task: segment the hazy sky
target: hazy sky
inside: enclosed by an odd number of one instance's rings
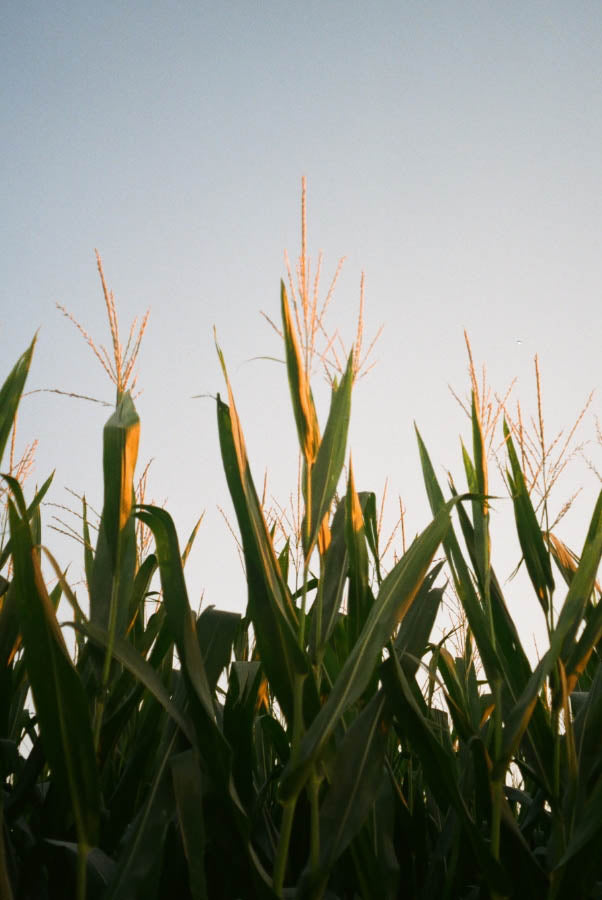
[[[500,392],[518,375],[514,395],[534,411],[533,355],[540,354],[548,435],[572,423],[590,390],[600,385],[602,146],[602,8],[598,2],[260,2],[21,2],[4,5],[0,47],[2,254],[0,321],[4,374],[39,327],[39,339],[28,388],[57,388],[113,400],[112,387],[84,342],[54,305],[64,303],[99,343],[109,339],[93,250],[99,248],[125,331],[133,317],[152,309],[139,363],[142,464],[153,457],[148,495],[168,504],[183,542],[203,508],[207,513],[189,567],[190,599],[241,610],[246,596],[233,541],[215,505],[231,510],[219,458],[214,401],[190,397],[224,389],[211,333],[214,324],[228,362],[257,483],[268,467],[271,492],[283,503],[296,487],[295,435],[283,366],[250,358],[283,354],[260,309],[277,318],[284,249],[298,256],[300,180],[308,177],[310,253],[324,252],[324,289],[342,256],[347,256],[328,322],[352,341],[362,271],[366,272],[366,336],[385,326],[376,350],[377,366],[358,386],[353,405],[351,438],[358,489],[381,491],[388,475],[391,501],[387,521],[394,521],[397,494],[405,501],[409,537],[429,523],[412,425],[417,420],[441,477],[449,466],[460,480],[459,434],[468,436],[467,421],[446,386],[468,393],[463,328],[469,331],[476,362],[486,361],[489,381]],[[101,504],[101,429],[109,411],[93,404],[38,392],[22,402],[19,443],[39,438],[35,479],[39,482],[56,467],[52,502],[74,505],[66,486]],[[558,533],[579,550],[599,484],[578,455],[552,498],[553,514],[580,484],[585,489]],[[536,599],[517,581],[507,587],[511,610],[537,628]],[[518,553],[494,518],[493,547],[505,577],[518,561]],[[601,463],[593,417],[600,409],[597,397],[577,436],[590,459]],[[80,550],[47,530],[44,537],[65,563],[72,557],[77,578]],[[500,520],[509,512],[508,500],[498,502]]]

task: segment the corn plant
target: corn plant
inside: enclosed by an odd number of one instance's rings
[[[347,441],[358,346],[332,379],[329,412],[321,426],[311,386],[310,355],[283,283],[280,292],[281,334],[301,460],[300,584],[293,577],[290,560],[293,537],[278,544],[256,489],[223,353],[218,347],[226,387],[215,403],[221,455],[241,539],[247,590],[244,616],[209,607],[193,614],[183,569],[196,529],[183,549],[168,511],[135,500],[134,481],[140,424],[115,342],[116,404],[103,433],[103,509],[95,548],[84,503],[81,534],[89,604],[80,601],[43,539],[40,510],[50,479],[27,501],[18,478],[5,476],[9,530],[0,553],[0,778],[0,898],[194,898],[478,898],[592,898],[602,896],[602,673],[602,608],[596,576],[602,552],[602,495],[596,502],[582,552],[574,555],[538,516],[510,423],[505,423],[505,476],[528,580],[547,622],[549,646],[536,666],[531,666],[491,563],[492,518],[482,404],[472,384],[471,449],[462,448],[466,491],[439,484],[424,441],[416,434],[432,519],[387,573],[382,569],[375,493],[357,491]],[[33,343],[14,366],[0,392],[0,454],[5,450],[31,361]],[[461,602],[468,628],[461,648],[431,638],[449,584]],[[153,552],[136,541],[136,522],[151,529]],[[59,601],[72,609],[72,621],[60,627],[56,617]],[[47,566],[57,578],[52,590],[45,583]]]

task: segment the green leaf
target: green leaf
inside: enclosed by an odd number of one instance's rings
[[[177,536],[172,519],[164,509],[148,505],[141,505],[136,508],[136,515],[150,528],[154,535],[168,625],[172,633],[188,688],[192,719],[197,733],[198,745],[207,766],[220,785],[226,789],[229,781],[231,752],[217,724],[213,698],[207,677],[196,632],[194,617],[189,604]]]
[[[38,511],[41,503],[51,484],[54,476],[54,471],[36,493],[30,505],[26,509],[23,493],[19,482],[12,476],[5,474],[1,476],[7,483],[11,489],[16,502],[19,513],[22,517],[31,522]],[[4,567],[12,551],[12,547],[10,537],[0,553],[0,570]]]
[[[339,386],[333,387],[329,414],[324,433],[315,461],[311,467],[310,519],[308,524],[307,517],[307,509],[302,528],[305,557],[309,559],[316,542],[323,521],[330,508],[344,463],[351,404],[351,395],[353,383],[353,355],[350,354],[346,370]],[[307,484],[305,489],[306,505],[308,501]]]
[[[13,503],[9,500],[9,515],[15,572],[15,588],[18,600],[21,632],[24,644],[26,665],[46,754],[58,784],[69,796],[77,830],[81,853],[86,853],[88,846],[95,843],[98,831],[100,807],[100,793],[88,706],[84,688],[70,658],[42,577],[38,553],[33,547],[28,522],[18,516]]]
[[[355,488],[352,462],[350,458],[348,485],[345,506],[346,513],[345,530],[345,535],[349,556],[349,588],[347,600],[348,631],[350,640],[350,647],[354,644],[365,622],[372,600],[368,580],[368,555],[361,503]]]
[[[13,368],[0,390],[0,460],[1,460],[14,420],[29,370],[36,340],[35,336],[29,347],[21,356]]]
[[[166,711],[186,736],[192,745],[195,741],[194,732],[190,721],[172,701],[168,692],[156,670],[134,649],[128,641],[116,636],[112,645],[112,655],[117,660],[150,692]],[[82,622],[74,626],[80,631],[99,646],[106,650],[109,645],[109,636],[107,632],[91,622]]]
[[[131,823],[117,859],[117,869],[103,900],[131,900],[155,894],[162,860],[167,829],[173,813],[174,805],[173,787],[168,764],[174,752],[179,731],[175,728],[165,736],[153,770],[153,778],[143,806]]]
[[[315,761],[319,758],[346,709],[360,697],[372,676],[381,651],[397,623],[403,619],[420,588],[433,557],[450,525],[450,510],[455,501],[450,501],[416,540],[382,583],[378,597],[374,604],[358,639],[347,659],[332,689],[327,701],[313,721],[302,740],[297,760],[289,766],[283,775],[280,791],[284,802],[303,786]]]
[[[382,581],[382,575],[380,565],[379,534],[379,528],[377,511],[376,506],[376,495],[372,492],[360,492],[360,497],[362,505],[366,537],[373,559],[376,572],[376,578],[379,586]]]
[[[240,614],[216,609],[212,606],[205,609],[197,620],[196,629],[205,669],[211,692],[214,692],[219,678],[223,670],[229,665],[232,653],[232,648],[237,635],[241,620]]]
[[[190,892],[193,900],[209,900],[204,865],[204,857],[206,849],[206,842],[203,811],[202,779],[197,754],[192,749],[171,757],[170,762],[176,806],[181,835],[188,867]]]
[[[489,594],[490,564],[489,511],[487,498],[488,490],[487,456],[483,443],[483,436],[478,401],[473,389],[471,414],[472,422],[475,487],[468,488],[479,495],[478,499],[473,500],[472,507],[478,565],[478,571],[484,591],[484,595],[488,600]]]
[[[184,567],[186,563],[191,551],[193,546],[200,526],[202,522],[204,517],[204,513],[202,513],[195,525],[190,535],[186,545],[182,554],[182,566]]]
[[[281,309],[288,378],[293,408],[301,451],[306,463],[311,465],[315,460],[320,442],[320,432],[314,403],[308,378],[302,358],[294,326],[292,320],[285,287],[281,280]]]
[[[348,550],[345,535],[345,499],[339,502],[331,524],[331,539],[324,558],[322,576],[318,585],[318,595],[312,609],[309,645],[312,656],[315,660],[328,641],[335,625],[341,604],[349,566]]]
[[[224,733],[233,751],[233,771],[238,791],[243,801],[248,806],[252,806],[255,799],[253,780],[255,755],[254,748],[254,722],[259,690],[262,678],[261,665],[258,661],[246,662],[234,661],[231,667],[227,694],[223,712],[223,721]]]
[[[547,615],[555,585],[553,579],[549,553],[527,490],[524,478],[506,421],[504,421],[504,432],[512,473],[507,473],[513,501],[518,535],[525,564],[543,611]]]
[[[113,562],[106,532],[104,518],[101,519],[89,585],[90,601],[90,619],[102,628],[109,629],[110,623],[114,621],[114,629],[116,634],[124,635],[129,624],[130,603],[136,563],[136,538],[134,521],[131,516],[120,535],[120,555],[117,571],[113,567]]]
[[[597,571],[602,557],[602,491],[598,498],[585,542],[579,565],[572,580],[554,630],[550,639],[550,647],[535,670],[517,701],[505,724],[501,757],[496,763],[493,775],[499,777],[509,762],[527,726],[545,678],[549,675],[560,657],[564,662],[569,656],[574,644],[574,637],[580,625],[585,605],[593,589]]]
[[[273,690],[288,721],[292,721],[293,709],[293,687],[296,674],[306,674],[309,669],[309,662],[298,644],[296,630],[298,626],[296,612],[287,586],[283,581],[279,563],[263,515],[249,468],[245,445],[230,386],[228,381],[230,407],[217,398],[218,426],[222,459],[242,538],[248,593],[248,615],[252,620],[260,656]],[[319,705],[316,692],[315,705]]]
[[[137,458],[140,429],[140,421],[128,390],[123,396],[104,428],[103,437],[104,504],[102,516],[113,572],[117,570],[122,534],[130,518],[134,494],[133,487],[133,478]]]
[[[412,605],[403,619],[394,643],[395,650],[408,678],[412,678],[417,672],[421,658],[424,654],[442,600],[444,589],[432,587],[444,564],[443,560],[434,566],[425,579]]]
[[[562,608],[557,623],[552,640],[555,646],[557,642],[562,642],[562,657],[565,661],[571,652],[575,636],[580,626],[586,604],[594,588],[597,572],[602,554],[602,492],[601,490],[594,510],[578,566],[570,585]]]
[[[461,551],[453,529],[449,529],[443,543],[455,587],[467,616],[468,621],[475,638],[488,679],[492,683],[497,679],[502,667],[490,635],[488,616],[481,604],[474,588],[472,578]],[[446,504],[439,485],[429,455],[416,427],[416,432],[426,490],[433,515],[437,514]]]
[[[94,563],[94,555],[93,546],[91,542],[90,530],[87,512],[87,503],[84,495],[82,498],[82,510],[84,554],[84,564],[86,581],[89,595]]]

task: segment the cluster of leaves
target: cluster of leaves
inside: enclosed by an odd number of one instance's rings
[[[433,519],[386,576],[380,570],[375,495],[356,492],[351,464],[344,496],[336,496],[343,470],[353,382],[353,355],[332,389],[330,411],[322,434],[303,357],[282,286],[282,329],[292,404],[303,462],[302,584],[289,585],[289,545],[278,553],[251,475],[239,419],[222,355],[228,400],[217,399],[217,418],[223,464],[240,531],[249,596],[245,616],[208,608],[195,617],[189,603],[183,569],[190,543],[182,553],[172,519],[162,508],[135,504],[133,485],[140,424],[129,392],[118,391],[116,407],[104,429],[104,503],[96,550],[92,549],[84,505],[83,534],[90,615],[86,615],[53,556],[42,548],[40,505],[50,481],[27,503],[17,480],[7,475],[9,531],[0,556],[0,725],[0,900],[75,897],[79,900],[153,898],[353,898],[602,897],[602,609],[596,575],[602,552],[602,496],[598,499],[580,558],[570,555],[538,522],[511,435],[507,430],[507,475],[525,567],[548,624],[549,649],[532,669],[491,565],[486,460],[477,394],[472,402],[472,452],[463,451],[469,493],[445,497],[419,434],[418,443]],[[448,578],[453,584],[470,626],[461,655],[429,642]],[[31,361],[33,343],[13,369],[0,393],[0,455],[6,445]],[[55,616],[61,597],[73,608],[74,650],[70,651]],[[146,524],[154,536],[154,552],[140,558],[135,520]],[[44,551],[57,577],[56,587],[48,591],[40,563]],[[566,597],[555,606],[554,565],[567,585]],[[433,684],[439,683],[446,708],[433,702]],[[160,599],[151,584],[159,572]],[[145,614],[151,594],[155,612]]]

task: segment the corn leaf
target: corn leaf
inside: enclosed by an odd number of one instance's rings
[[[320,432],[314,403],[308,376],[306,372],[292,319],[284,282],[281,280],[281,309],[288,378],[294,415],[296,423],[300,447],[306,464],[313,465],[320,443]]]
[[[54,471],[36,493],[30,505],[25,509],[25,502],[21,487],[17,479],[9,475],[2,475],[5,481],[9,484],[17,505],[20,515],[31,522],[39,510],[40,505],[48,490],[52,482],[54,475]],[[12,551],[12,547],[10,537],[0,553],[0,570],[4,567]]]
[[[550,556],[545,544],[541,530],[527,490],[524,478],[508,427],[504,420],[504,433],[512,472],[507,474],[513,500],[518,536],[526,566],[537,596],[545,614],[547,614],[551,603],[551,597],[555,587],[551,569]]]
[[[29,370],[36,340],[35,336],[29,347],[18,360],[0,390],[0,462],[2,457],[14,420]]]
[[[232,647],[239,629],[241,620],[240,614],[216,609],[212,606],[203,610],[196,623],[196,631],[211,692],[214,692],[219,678],[224,669],[229,665],[232,654]]]
[[[210,771],[222,787],[227,789],[230,775],[230,750],[217,724],[214,704],[197,637],[193,613],[190,609],[177,537],[173,521],[167,512],[161,508],[149,505],[141,505],[136,508],[136,515],[152,530],[155,541],[168,624],[178,651],[179,658],[188,688],[191,714],[197,734],[199,748]]]
[[[354,644],[366,619],[372,601],[368,580],[368,556],[362,508],[359,497],[355,488],[352,462],[350,458],[348,484],[345,505],[346,514],[345,529],[345,535],[349,558],[349,588],[347,600],[348,631],[350,646]]]
[[[296,613],[287,587],[283,581],[280,568],[264,518],[250,472],[243,438],[230,387],[230,407],[217,398],[218,427],[223,464],[242,539],[248,594],[248,614],[253,622],[260,656],[279,704],[288,720],[292,722],[293,706],[293,687],[295,675],[308,673],[308,661],[298,645],[296,630]]]
[[[201,772],[197,754],[192,749],[171,757],[170,764],[178,819],[188,867],[190,892],[193,900],[209,900],[204,863],[206,844],[203,810],[203,798]]]
[[[333,386],[329,413],[323,437],[319,447],[315,461],[311,467],[310,517],[307,521],[307,509],[302,528],[306,560],[310,557],[324,519],[330,508],[344,463],[351,404],[351,395],[353,383],[353,356],[350,354],[345,372],[339,386]],[[307,504],[308,493],[306,485],[305,495]]]

